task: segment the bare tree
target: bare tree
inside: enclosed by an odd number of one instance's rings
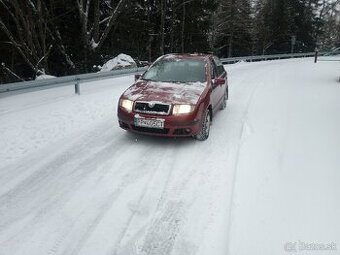
[[[250,43],[249,37],[251,32],[251,26],[250,11],[251,7],[250,0],[221,0],[216,16],[214,36],[217,41],[223,41],[220,49],[227,49],[226,53],[228,57],[233,57],[235,52],[235,48],[241,43]]]
[[[181,34],[181,52],[184,53],[185,51],[185,32],[186,16],[186,2],[187,1],[183,0],[182,7],[182,17]]]
[[[88,0],[76,0],[79,13],[82,33],[83,41],[90,49],[95,50],[101,48],[107,37],[112,29],[116,23],[119,16],[127,5],[128,0],[119,0],[118,3],[113,6],[112,1]]]
[[[330,50],[340,46],[340,0],[322,0],[322,2],[319,14],[319,18],[324,21],[323,28],[322,26],[323,33],[318,36],[317,40],[321,47],[325,50]]]
[[[16,79],[20,81],[24,81],[20,76],[15,73],[4,64],[6,63],[1,63],[1,66],[3,70],[4,70]]]
[[[51,49],[52,45],[48,43],[47,39],[48,35],[47,25],[44,19],[45,15],[41,0],[36,1],[36,4],[30,1],[6,0],[0,0],[0,4],[4,7],[9,15],[10,21],[6,23],[0,16],[0,27],[7,36],[11,43],[17,50],[24,60],[35,72],[42,68],[48,69],[47,64],[47,59]],[[10,27],[11,22],[16,26]]]
[[[29,0],[0,0],[0,5],[4,7],[8,16],[7,21],[0,17],[0,28],[8,38],[10,43],[17,51],[29,67],[36,73],[46,71],[48,71],[48,58],[53,47],[56,45],[60,52],[65,58],[68,65],[74,68],[74,65],[70,58],[67,54],[59,32],[57,28],[48,23],[50,15],[44,1],[40,0],[33,1]]]
[[[165,14],[166,4],[165,0],[161,0],[161,7],[160,5],[161,13],[161,26],[160,30],[161,38],[160,51],[161,55],[164,55],[164,48],[165,32],[164,33],[165,26],[164,28],[165,24]]]

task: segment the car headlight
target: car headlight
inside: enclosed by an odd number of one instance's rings
[[[126,99],[120,99],[119,104],[121,107],[125,109],[128,113],[132,112],[133,106],[133,101]]]
[[[192,105],[174,105],[173,110],[173,115],[187,114],[192,112],[194,110],[194,106]]]

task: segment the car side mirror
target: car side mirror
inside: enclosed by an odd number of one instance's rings
[[[215,78],[214,80],[214,84],[217,85],[224,85],[226,81],[225,80],[224,78]]]
[[[135,81],[139,80],[141,76],[141,74],[135,74]]]

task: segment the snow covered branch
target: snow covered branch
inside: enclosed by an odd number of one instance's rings
[[[112,28],[115,24],[119,16],[123,11],[129,1],[127,0],[119,0],[114,9],[105,2],[102,6],[100,0],[93,0],[91,5],[91,0],[87,0],[85,4],[83,0],[77,0],[78,11],[79,13],[82,31],[83,40],[90,49],[95,50],[101,48]],[[93,14],[91,19],[89,18],[90,12]]]
[[[10,69],[4,64],[6,63],[1,63],[1,67],[6,71],[17,79],[21,81],[25,81],[24,80]]]

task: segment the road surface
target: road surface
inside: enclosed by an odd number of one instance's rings
[[[194,255],[217,254],[287,254],[287,248],[302,252],[301,243],[334,246],[326,254],[339,254],[340,236],[340,156],[340,85],[337,81],[339,70],[337,62],[321,62],[316,64],[310,58],[227,65],[230,98],[227,109],[216,114],[208,141],[202,142],[191,139],[167,139],[129,134],[118,127],[116,113],[117,101],[120,95],[133,81],[132,76],[82,84],[80,96],[73,95],[73,87],[56,88],[0,98],[0,255],[38,254],[158,254]]]

